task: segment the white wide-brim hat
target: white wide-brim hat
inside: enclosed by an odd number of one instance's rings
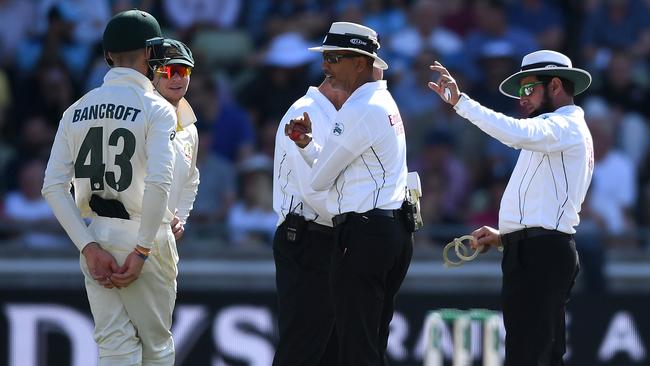
[[[522,60],[520,71],[505,79],[500,85],[499,89],[501,93],[512,98],[519,99],[518,93],[521,79],[530,75],[539,75],[554,76],[566,79],[574,83],[574,95],[578,95],[587,89],[591,83],[591,76],[587,71],[573,67],[570,58],[563,54],[552,50],[541,50],[527,54]]]
[[[380,47],[377,34],[374,30],[365,26],[354,23],[346,22],[333,22],[325,38],[322,46],[309,48],[310,51],[319,52],[341,50],[346,50],[366,55],[374,59],[373,66],[384,70],[388,68],[388,64],[377,55],[377,51]]]

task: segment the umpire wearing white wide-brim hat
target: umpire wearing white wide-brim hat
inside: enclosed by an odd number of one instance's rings
[[[374,59],[374,67],[384,70],[388,68],[388,64],[378,56],[377,51],[380,47],[378,35],[373,29],[358,24],[347,22],[334,22],[331,26],[329,31],[324,38],[322,46],[309,48],[310,51],[321,52],[328,51],[345,50],[360,53],[368,56]]]
[[[566,349],[566,306],[579,269],[579,260],[573,235],[580,221],[580,211],[588,191],[594,168],[594,152],[591,134],[585,120],[585,111],[574,103],[574,96],[584,91],[590,85],[591,77],[586,71],[574,67],[568,57],[555,51],[543,50],[525,55],[520,70],[509,77],[500,86],[500,91],[507,96],[518,99],[526,118],[514,118],[487,108],[460,91],[454,79],[446,68],[436,61],[429,68],[440,73],[440,79],[428,84],[444,101],[453,105],[456,113],[506,145],[520,150],[519,157],[503,193],[499,210],[499,229],[486,226],[480,227],[470,234],[478,240],[473,246],[503,246],[501,297],[504,327],[506,331],[504,366],[536,365],[541,366],[561,366]]]
[[[310,186],[315,191],[326,191],[326,210],[332,217],[335,245],[331,256],[330,279],[329,283],[338,342],[338,361],[335,365],[387,365],[386,352],[396,297],[410,265],[413,247],[413,230],[402,207],[405,199],[407,182],[406,136],[399,110],[387,87],[386,81],[377,79],[376,69],[387,69],[387,64],[376,54],[379,47],[376,31],[358,24],[335,22],[331,27],[321,47],[311,49],[324,53],[322,68],[332,88],[346,92],[350,95],[332,120],[332,127],[322,148],[308,138],[297,142],[303,160],[311,167]]]
[[[519,100],[518,91],[520,87],[520,80],[529,75],[539,75],[554,76],[569,80],[574,84],[574,96],[579,94],[586,90],[591,83],[591,76],[587,71],[573,67],[570,58],[563,54],[552,50],[539,50],[526,55],[522,60],[520,71],[505,79],[500,85],[499,90],[505,95]]]

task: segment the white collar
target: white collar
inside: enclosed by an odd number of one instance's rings
[[[177,110],[179,119],[182,127],[184,128],[189,126],[193,124],[198,120],[191,106],[184,96],[179,102]]]
[[[376,90],[380,90],[387,89],[387,84],[386,80],[376,80],[378,81],[369,82],[365,83],[352,92],[352,93],[348,99],[352,99],[354,97],[358,95],[361,95],[367,92],[371,92]]]
[[[153,92],[153,86],[150,80],[144,75],[135,69],[123,67],[113,67],[108,71],[104,77],[104,83],[110,85],[117,85],[134,84],[144,89],[148,92]]]

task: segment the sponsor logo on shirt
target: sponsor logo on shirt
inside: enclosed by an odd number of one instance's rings
[[[389,115],[388,117],[390,125],[394,127],[395,129],[396,134],[403,134],[404,132],[404,128],[402,120],[400,114],[398,113],[399,114]]]
[[[339,136],[343,133],[344,129],[344,125],[340,122],[336,122],[334,126],[333,133],[334,135]]]

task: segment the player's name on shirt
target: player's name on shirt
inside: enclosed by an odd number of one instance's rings
[[[76,109],[74,111],[72,123],[88,120],[104,119],[127,120],[129,117],[131,122],[134,122],[137,116],[142,110],[133,107],[121,105],[117,105],[110,103],[98,104]]]

